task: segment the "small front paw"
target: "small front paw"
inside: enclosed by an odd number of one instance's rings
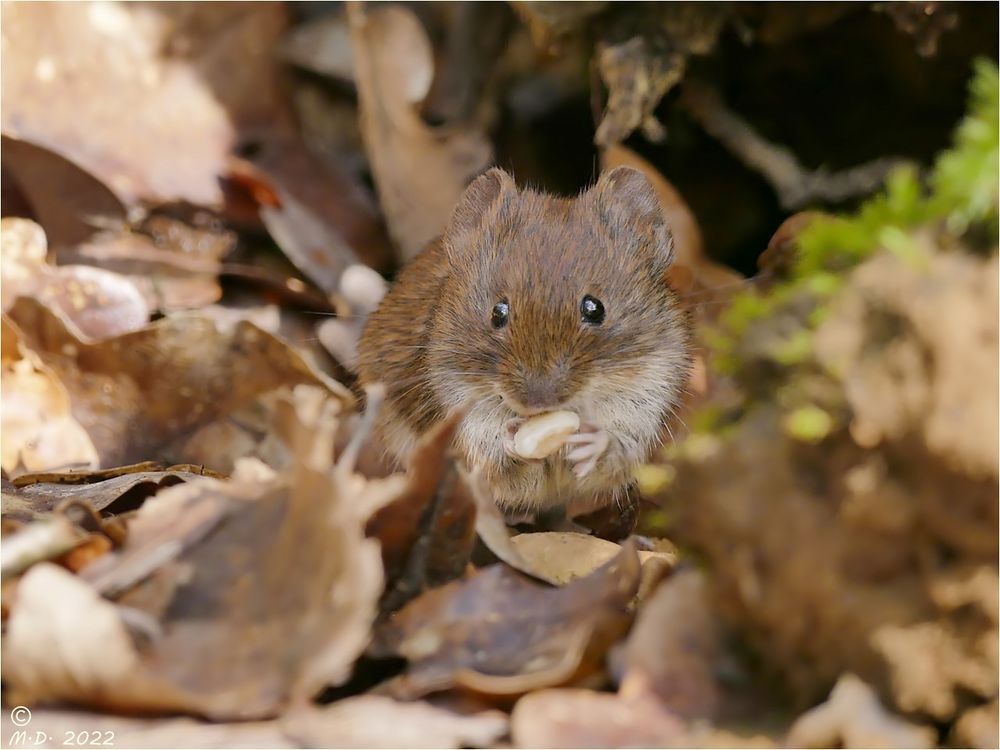
[[[502,444],[505,452],[509,457],[519,460],[525,460],[518,453],[515,446],[514,438],[518,430],[525,420],[522,418],[512,418],[507,421],[504,427],[503,440]]]
[[[602,455],[606,452],[610,444],[610,437],[605,430],[591,423],[583,423],[578,431],[567,438],[566,442],[569,448],[565,459],[571,464],[574,475],[581,480],[593,471]]]

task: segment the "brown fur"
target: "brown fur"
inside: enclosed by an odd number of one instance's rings
[[[379,424],[389,449],[400,456],[408,452],[417,436],[456,407],[469,409],[455,440],[469,464],[483,469],[503,507],[533,509],[554,506],[604,491],[611,498],[631,481],[632,469],[661,442],[665,425],[678,400],[689,369],[689,325],[664,277],[672,258],[672,240],[653,191],[639,171],[621,167],[604,175],[593,188],[575,199],[562,199],[516,188],[508,174],[494,168],[472,183],[462,198],[443,237],[420,254],[403,272],[366,326],[359,349],[361,383],[385,382],[389,395]],[[552,403],[543,408],[569,408],[609,432],[613,440],[594,472],[578,481],[559,454],[536,464],[514,460],[502,450],[503,426],[508,419],[543,409],[527,409],[529,380],[544,382]],[[581,321],[580,301],[587,293],[603,301],[607,317],[599,327]],[[509,325],[496,331],[491,325],[491,309],[501,298],[510,301]]]

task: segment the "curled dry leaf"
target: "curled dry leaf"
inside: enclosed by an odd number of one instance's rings
[[[583,534],[568,532],[540,532],[514,535],[511,539],[511,543],[532,571],[538,571],[542,580],[551,580],[561,585],[590,574],[620,553],[621,546],[612,542]]]
[[[295,711],[285,716],[282,723],[285,732],[305,747],[328,748],[442,748],[491,747],[507,733],[508,719],[503,712],[491,710],[465,715],[424,702],[400,702],[380,695],[363,695],[336,702],[326,707]]]
[[[854,674],[846,674],[839,679],[828,700],[799,717],[788,733],[787,747],[898,748],[930,748],[936,746],[936,732],[933,728],[912,723],[887,711],[882,705],[873,689]]]
[[[516,570],[539,580],[555,585],[563,585],[573,580],[589,575],[621,552],[621,545],[593,536],[572,532],[542,532],[511,535],[503,514],[495,504],[487,484],[480,473],[473,472],[464,476],[476,502],[476,532],[488,549],[499,559]],[[675,563],[676,555],[662,552],[638,551],[642,568],[641,592],[659,580]]]
[[[196,315],[170,316],[139,330],[100,342],[90,342],[76,338],[56,315],[34,300],[22,297],[9,312],[46,365],[51,367],[69,392],[73,413],[96,447],[102,465],[117,465],[171,454],[175,462],[186,462],[184,443],[195,431],[240,409],[256,403],[259,398],[283,386],[305,383],[322,385],[345,405],[353,404],[353,396],[344,387],[311,368],[301,356],[281,340],[245,321],[222,333],[211,320]]]
[[[167,312],[197,308],[214,303],[220,299],[222,292],[217,277],[221,269],[217,260],[185,257],[176,248],[160,247],[147,236],[131,231],[99,233],[86,242],[61,255],[73,261],[113,269],[130,279],[142,295],[151,309]]]
[[[59,262],[93,265],[125,275],[138,288],[151,308],[166,312],[200,307],[217,301],[222,294],[217,278],[221,270],[221,262],[237,244],[235,235],[219,226],[217,218],[210,213],[188,207],[183,220],[163,213],[153,214],[137,225],[97,233],[81,244],[59,251]]]
[[[10,5],[3,8],[4,36],[3,109],[2,122],[5,133],[35,142],[72,159],[98,177],[125,202],[185,200],[198,204],[213,204],[222,200],[217,180],[233,136],[226,114],[209,87],[186,63],[163,54],[170,29],[165,19],[151,6],[91,2],[65,5]]]
[[[466,126],[437,131],[423,122],[417,110],[429,91],[434,75],[432,47],[423,28],[413,12],[401,6],[381,6],[370,9],[352,2],[348,7],[363,138],[390,233],[405,260],[412,257],[443,230],[453,208],[469,180],[487,166],[492,158],[490,146],[482,133]]]
[[[5,314],[3,320],[2,394],[0,398],[3,406],[0,416],[2,427],[2,468],[10,476],[31,472],[63,469],[71,467],[97,467],[99,454],[88,432],[73,415],[70,395],[57,374],[23,343],[23,336]]]
[[[285,403],[300,422],[290,435],[296,462],[278,475],[258,464],[243,464],[229,482],[205,478],[164,490],[141,508],[124,549],[105,556],[76,578],[45,564],[34,567],[20,581],[5,643],[4,679],[16,689],[37,699],[59,699],[107,709],[134,711],[181,710],[216,719],[259,719],[277,714],[290,701],[307,699],[325,685],[343,682],[368,639],[382,582],[378,545],[363,536],[366,513],[344,489],[331,465],[339,404],[317,388],[298,389]],[[98,591],[115,592],[109,581],[129,586],[114,605],[100,598]],[[137,648],[130,626],[144,647]]]
[[[190,471],[169,469],[162,471],[135,471],[104,480],[87,483],[68,483],[41,481],[18,487],[10,493],[4,493],[2,511],[3,517],[26,521],[40,514],[50,512],[63,502],[70,500],[86,503],[96,511],[119,512],[138,506],[144,498],[152,495],[162,488],[199,478],[201,474]],[[22,475],[19,480],[25,479],[29,475]]]
[[[538,532],[513,535],[509,541],[527,565],[529,575],[561,585],[589,575],[621,553],[622,545],[601,538],[574,532]],[[649,574],[659,581],[659,575],[653,575],[653,569],[664,566],[667,571],[676,563],[676,555],[659,551],[641,550],[637,553],[642,566],[644,582]]]
[[[12,216],[30,217],[36,219],[43,228],[53,248],[58,249],[84,241],[100,228],[124,224],[127,217],[126,208],[110,189],[97,178],[75,163],[55,152],[31,142],[10,137],[5,132],[0,138],[3,156],[3,181],[6,189],[8,179],[25,197],[25,205],[21,207],[5,205],[4,210]]]
[[[33,296],[62,315],[77,336],[95,339],[107,338],[139,328],[149,322],[150,310],[140,292],[128,279],[112,272],[85,266],[53,266],[46,262],[47,245],[45,235],[40,226],[26,219],[8,217],[0,220],[0,277],[4,309],[8,310],[18,296]]]
[[[465,479],[472,492],[476,505],[476,531],[478,536],[490,551],[499,559],[514,569],[545,582],[558,586],[561,581],[549,575],[546,570],[536,568],[525,558],[514,544],[503,513],[496,505],[488,484],[480,472],[465,473]]]
[[[268,185],[278,202],[272,200],[260,202],[262,218],[271,231],[281,223],[295,246],[279,243],[290,259],[326,293],[335,291],[339,274],[347,264],[361,262],[381,270],[388,270],[393,260],[393,250],[373,197],[368,189],[336,159],[319,157],[310,151],[299,137],[276,140],[254,158],[253,166],[245,176]],[[300,231],[295,225],[295,216],[281,213],[287,206],[293,206],[297,214],[310,219],[311,226]]]
[[[352,248],[318,215],[296,198],[281,190],[279,206],[261,205],[260,215],[271,236],[292,263],[323,290],[329,294],[337,289],[340,276],[347,267],[357,262],[357,257]]]
[[[494,565],[466,579],[423,594],[390,619],[378,632],[372,651],[375,656],[402,656],[410,662],[406,673],[383,686],[385,691],[399,698],[409,699],[457,686],[483,695],[514,696],[541,688],[566,684],[599,670],[606,651],[628,627],[632,616],[628,608],[639,586],[640,568],[634,545],[628,542],[616,558],[591,575],[557,589],[534,582],[504,565]]]

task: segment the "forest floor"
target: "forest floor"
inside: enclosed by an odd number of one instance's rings
[[[919,3],[838,4],[320,3],[2,3],[2,518],[2,742],[11,747],[998,747],[998,410],[998,204],[1000,117],[995,5]],[[485,485],[466,473],[451,451],[454,420],[425,433],[404,467],[389,465],[370,434],[380,399],[357,386],[357,337],[397,269],[441,233],[469,180],[494,163],[553,194],[575,194],[614,166],[633,166],[649,178],[673,232],[677,257],[669,279],[694,322],[695,365],[673,440],[635,473],[641,497],[636,534],[616,543],[600,537],[600,518],[575,533],[508,527]]]

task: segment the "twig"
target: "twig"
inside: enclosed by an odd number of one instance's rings
[[[880,158],[867,163],[832,173],[822,169],[811,171],[803,167],[789,149],[765,140],[743,119],[727,108],[715,91],[703,85],[689,81],[683,85],[680,103],[708,133],[720,142],[749,167],[759,172],[773,187],[783,208],[793,210],[815,201],[837,202],[853,196],[871,193],[880,186],[889,171],[906,161],[893,157]]]

